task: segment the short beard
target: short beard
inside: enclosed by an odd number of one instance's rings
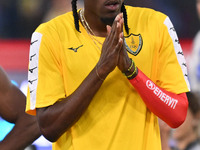
[[[111,27],[115,19],[115,17],[110,17],[112,18],[101,18],[101,21],[106,25],[110,25]]]

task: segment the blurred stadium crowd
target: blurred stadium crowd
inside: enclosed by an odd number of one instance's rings
[[[48,20],[55,16],[63,13],[67,11],[71,10],[71,0],[57,0],[59,1],[53,0],[0,0],[0,38],[30,38],[31,34],[40,23]],[[175,27],[180,38],[193,38],[198,29],[199,25],[197,18],[195,6],[195,0],[187,1],[189,0],[170,0],[166,1],[162,0],[125,0],[125,3],[131,5],[136,6],[149,7],[165,13],[170,17]],[[80,6],[83,0],[78,0],[79,6]]]
[[[69,0],[58,0],[60,1],[52,0],[0,0],[0,38],[30,38],[32,33],[40,23],[47,21],[56,16],[60,14],[62,14],[70,10],[71,10],[71,1]],[[79,1],[80,4],[82,0]]]

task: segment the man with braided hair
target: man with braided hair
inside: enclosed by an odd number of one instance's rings
[[[124,5],[124,0],[84,0],[84,9],[77,9],[77,0],[72,0],[72,5],[73,11],[57,17],[50,21],[39,26],[33,34],[31,40],[29,70],[28,78],[29,82],[26,112],[37,116],[40,128],[42,133],[48,140],[52,141],[54,150],[160,150],[161,148],[159,128],[157,117],[163,120],[173,128],[180,126],[184,121],[186,116],[188,105],[187,98],[185,92],[189,91],[186,63],[174,28],[169,18],[165,15],[152,9],[132,7]]]

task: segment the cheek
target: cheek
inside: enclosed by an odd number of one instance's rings
[[[92,0],[94,1],[90,0],[85,0],[84,3],[84,9],[92,11],[96,10],[99,5],[97,0]]]

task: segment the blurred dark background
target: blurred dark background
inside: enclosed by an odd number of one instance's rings
[[[43,22],[47,21],[55,16],[71,10],[71,0],[13,0],[0,0],[0,39],[15,38],[30,38],[32,33],[39,24]],[[199,28],[199,21],[197,16],[196,9],[195,0],[153,0],[125,0],[125,3],[133,6],[146,7],[152,8],[156,10],[160,11],[168,15],[173,23],[175,27],[178,34],[179,38],[189,38],[189,39],[194,37]],[[83,0],[78,0],[80,8]]]

